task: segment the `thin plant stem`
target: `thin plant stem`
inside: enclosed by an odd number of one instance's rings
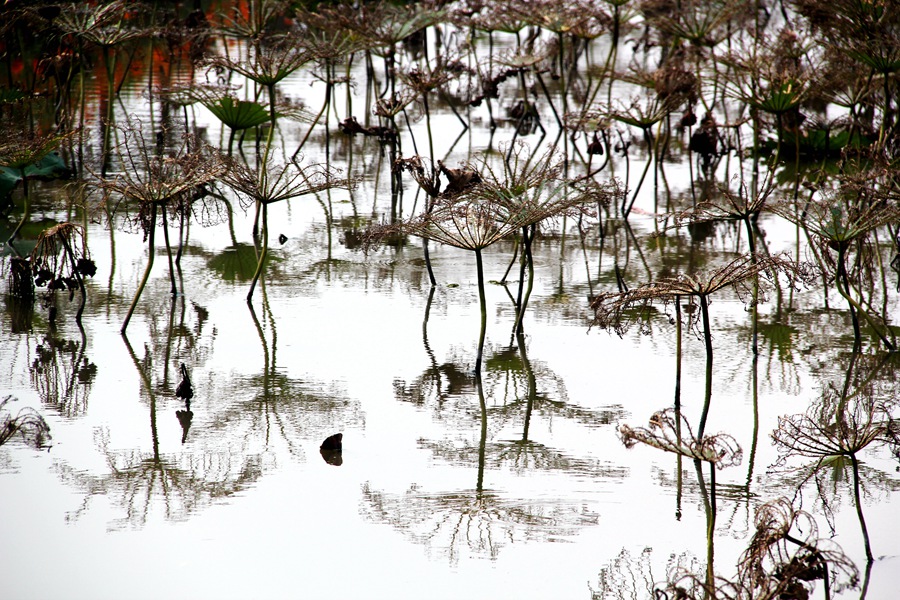
[[[148,234],[148,246],[149,252],[147,265],[142,279],[138,287],[132,302],[130,306],[120,331],[124,336],[131,318],[134,311],[151,272],[155,256],[155,231],[157,208],[156,203],[151,203],[150,228]]]
[[[859,464],[857,459],[855,453],[851,452],[849,456],[851,463],[853,474],[854,497],[857,515],[859,520],[863,536],[867,562],[872,563],[874,559],[871,548],[869,536],[862,508],[860,489],[860,485]]]
[[[480,383],[480,378],[484,344],[486,334],[487,316],[484,280],[483,265],[481,248],[476,248],[474,252],[476,256],[477,280],[478,285],[481,322],[475,367],[476,378]]]
[[[705,392],[704,404],[698,428],[697,440],[702,440],[704,433],[711,402],[712,382],[713,352],[710,329],[710,325],[708,307],[708,300],[706,295],[699,295],[702,317],[704,338],[706,349],[706,369]]]
[[[259,256],[257,267],[255,271],[247,297],[247,303],[251,302],[255,287],[260,277],[267,254],[269,233],[267,219],[267,203],[262,203],[262,221],[263,225],[262,240],[262,245]]]

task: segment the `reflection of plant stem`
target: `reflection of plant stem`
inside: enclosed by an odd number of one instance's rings
[[[753,413],[753,431],[751,445],[748,460],[747,491],[748,501],[750,497],[750,487],[753,475],[756,449],[757,449],[759,429],[758,379],[758,355],[754,354],[752,361],[752,391]]]
[[[861,587],[860,600],[864,600],[866,599],[869,582],[870,580],[871,570],[874,563],[873,561],[869,560],[866,564],[865,572],[862,586]],[[828,596],[826,596],[826,600],[830,600]],[[827,578],[826,580],[826,586],[827,584]]]
[[[440,398],[441,389],[440,370],[435,356],[428,339],[428,332],[427,327],[433,298],[435,291],[435,287],[431,286],[426,304],[425,312],[422,324],[422,328],[423,344],[430,360],[432,372],[437,383],[437,394]]]
[[[86,292],[82,276],[77,267],[73,251],[67,238],[64,235],[59,237],[65,249],[66,254],[70,262],[73,274],[79,286],[81,297],[81,302],[76,314],[76,321],[80,329],[82,316],[86,303]]]
[[[112,296],[116,265],[115,237],[114,234],[115,228],[113,225],[112,215],[108,206],[104,202],[104,209],[106,213],[106,221],[109,225],[108,228],[110,240],[110,276],[109,276],[107,293],[110,298]]]
[[[714,539],[716,510],[715,487],[715,465],[710,462],[710,482],[709,493],[707,490],[702,471],[702,463],[699,459],[694,461],[707,520],[707,551],[706,582],[705,589],[709,590],[713,589],[714,579]]]
[[[713,351],[711,339],[710,326],[708,307],[708,297],[704,294],[699,295],[703,326],[703,330],[706,349],[706,373],[704,405],[698,428],[698,440],[703,438],[711,401],[712,381]]]
[[[131,358],[148,395],[150,406],[150,417],[151,433],[153,448],[153,456],[155,462],[159,462],[160,458],[159,453],[159,447],[158,432],[156,422],[156,399],[153,387],[148,374],[141,368],[141,364],[136,356],[128,338],[123,328],[122,337]]]
[[[675,381],[674,404],[677,441],[680,445],[682,441],[681,430],[681,385],[682,363],[682,331],[681,308],[681,296],[676,294],[675,299],[676,323],[676,368]],[[681,454],[676,454],[676,519],[680,520],[682,514],[681,505],[683,482],[683,458]]]
[[[263,348],[264,356],[263,387],[263,403],[267,402],[269,397],[269,373],[270,369],[269,360],[269,352],[267,342],[261,325],[256,315],[252,304],[248,303],[249,310]],[[266,447],[268,447],[270,434],[269,411],[264,409],[266,423],[265,440]]]
[[[522,293],[522,281],[520,276],[519,296],[516,322],[513,329],[514,333],[520,334],[523,333],[523,321],[525,310],[533,288],[534,276],[534,268],[531,250],[532,241],[536,228],[535,224],[528,227],[523,227],[523,271],[527,264],[528,276],[528,281],[523,298]]]
[[[681,309],[681,295],[675,295],[676,329],[676,365],[675,382],[674,407],[676,411],[680,411],[681,407],[681,386],[682,364],[682,332]],[[677,423],[680,430],[680,420]],[[679,434],[679,442],[680,440],[680,432]]]
[[[522,361],[523,368],[528,382],[528,396],[524,421],[522,441],[527,443],[531,417],[535,400],[537,395],[536,377],[533,370],[527,355],[524,336],[521,332],[516,335],[517,343]]]
[[[166,248],[168,261],[171,287],[171,294],[176,297],[177,293],[177,286],[175,277],[175,273],[168,230],[166,210],[162,210],[162,222],[164,239]]]
[[[150,223],[148,234],[148,244],[149,252],[147,265],[142,279],[139,285],[121,328],[121,333],[124,335],[142,292],[148,280],[153,265],[155,254],[155,232],[157,207],[155,203],[151,203],[151,212],[149,221]]]
[[[483,267],[481,248],[475,248],[479,297],[481,320],[480,330],[475,367],[475,373],[476,377],[480,383],[481,368],[486,331],[487,317]]]
[[[14,241],[29,218],[30,214],[30,202],[28,190],[27,179],[25,172],[25,168],[23,165],[20,169],[23,187],[23,200],[24,204],[22,217],[10,236],[7,241],[7,245],[12,249],[20,256],[20,254],[13,244]]]
[[[862,315],[887,349],[892,352],[896,349],[894,344],[885,336],[877,325],[869,315],[867,310],[852,298],[851,291],[852,292],[845,263],[846,257],[846,249],[843,244],[839,244],[838,254],[837,277],[836,283],[839,293],[848,303],[853,324],[854,332],[854,352],[859,349],[861,342],[861,333],[858,315]]]
[[[488,426],[486,402],[484,396],[480,372],[476,372],[475,381],[476,389],[478,394],[481,417],[481,426],[479,448],[479,458],[476,494],[480,497],[483,492],[484,472],[486,452],[486,443]]]

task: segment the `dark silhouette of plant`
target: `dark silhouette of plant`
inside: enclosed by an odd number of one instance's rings
[[[41,415],[31,407],[26,407],[19,410],[14,418],[5,406],[14,398],[8,395],[0,401],[0,446],[6,443],[16,434],[20,434],[25,442],[39,449],[45,446],[51,438],[49,426]]]
[[[792,285],[799,280],[808,278],[808,273],[793,262],[779,256],[762,257],[748,254],[737,257],[727,264],[705,274],[682,274],[676,277],[661,279],[620,293],[601,293],[592,300],[591,307],[595,312],[594,325],[614,331],[621,337],[633,322],[639,321],[642,329],[647,327],[647,321],[651,315],[650,307],[656,304],[666,305],[682,298],[689,298],[691,308],[688,314],[689,327],[696,330],[698,323],[702,323],[701,333],[705,341],[707,362],[706,391],[703,414],[699,422],[698,437],[703,437],[711,396],[713,353],[709,308],[710,296],[724,288],[733,288],[741,295],[750,296],[759,275],[785,274]],[[701,309],[696,311],[696,301]]]
[[[832,593],[858,586],[858,570],[841,548],[829,540],[819,537],[815,519],[804,511],[795,509],[787,499],[780,498],[758,506],[754,520],[755,533],[737,563],[737,576],[732,580],[719,576],[711,581],[690,572],[682,572],[670,578],[665,586],[656,587],[655,598],[694,600],[710,598],[727,598],[731,600],[780,600],[810,598],[816,581],[822,581],[826,600],[832,598]]]
[[[840,389],[830,386],[826,387],[819,398],[810,405],[805,414],[780,417],[777,428],[771,435],[780,452],[779,465],[783,465],[789,456],[798,456],[816,459],[816,463],[809,469],[806,479],[816,477],[819,471],[828,467],[844,468],[843,460],[849,460],[852,473],[854,502],[863,537],[867,560],[871,562],[873,558],[868,531],[862,507],[859,453],[874,443],[890,443],[893,431],[892,405],[877,399],[870,384],[878,369],[874,370],[864,381],[852,385],[858,354],[854,353],[851,357],[844,384]]]
[[[237,193],[243,201],[252,202],[262,214],[262,244],[259,253],[257,267],[253,277],[247,297],[248,304],[252,299],[253,292],[262,272],[268,251],[269,228],[268,223],[268,206],[273,203],[334,188],[350,188],[351,180],[338,177],[337,171],[321,165],[302,166],[296,161],[287,162],[281,165],[275,165],[269,161],[254,168],[240,161],[230,159],[221,179]],[[331,213],[326,209],[327,227],[331,230]]]
[[[286,0],[250,0],[243,5],[234,5],[230,13],[224,13],[219,15],[223,22],[218,27],[226,34],[254,42],[258,42],[260,38],[264,36],[277,18],[287,13],[289,4]]]
[[[713,541],[716,517],[716,487],[715,470],[739,464],[742,459],[743,451],[731,435],[721,433],[710,436],[703,436],[701,423],[701,432],[695,437],[688,421],[678,409],[667,409],[653,414],[650,419],[648,428],[632,428],[625,424],[620,425],[619,430],[620,437],[624,445],[630,448],[639,442],[693,460],[696,468],[698,480],[703,498],[707,521],[707,530],[706,534],[707,550],[706,581],[711,582],[714,578],[714,548]],[[710,481],[708,494],[702,471],[702,462],[710,464]]]
[[[250,100],[241,100],[231,94],[229,90],[197,87],[192,92],[200,103],[205,107],[230,130],[227,146],[227,154],[231,154],[236,133],[257,127],[271,120],[272,116],[260,103]]]
[[[739,50],[733,50],[718,60],[729,69],[729,76],[725,82],[725,94],[746,103],[751,109],[754,120],[754,147],[758,149],[761,145],[761,125],[758,112],[774,115],[776,122],[777,144],[775,154],[776,163],[781,160],[783,142],[786,130],[794,131],[796,143],[799,143],[798,128],[803,119],[798,109],[814,88],[809,84],[815,78],[818,65],[811,64],[803,42],[793,31],[784,28],[773,42],[766,36],[759,36],[758,43]]]
[[[93,277],[96,273],[96,266],[90,255],[85,238],[84,227],[73,223],[61,223],[45,230],[40,234],[31,256],[31,264],[35,286],[46,287],[48,296],[52,296],[56,290],[67,290],[71,301],[76,290],[80,291],[81,301],[76,314],[76,321],[80,325],[86,302],[86,292],[83,278],[87,276]],[[51,306],[51,323],[56,310]]]
[[[6,242],[15,252],[19,254],[13,243],[21,230],[30,217],[30,201],[28,183],[30,175],[25,170],[38,163],[58,147],[62,141],[72,134],[41,134],[27,131],[19,127],[7,126],[0,128],[0,166],[9,168],[20,173],[23,188],[24,208],[22,217]]]
[[[161,212],[169,262],[172,293],[177,293],[168,234],[166,209],[177,204],[187,211],[192,202],[205,194],[204,187],[223,175],[227,168],[221,158],[198,140],[185,135],[180,147],[170,152],[164,152],[146,139],[140,121],[130,119],[126,126],[120,128],[123,138],[121,145],[122,171],[111,177],[98,177],[96,185],[104,193],[109,214],[115,214],[120,208],[129,209],[131,204],[137,204],[137,214],[127,214],[128,219],[137,224],[143,232],[148,245],[149,256],[144,275],[138,287],[121,329],[124,334],[152,268],[155,255],[155,237],[157,214]],[[113,202],[111,197],[120,197],[119,202]]]
[[[770,210],[814,234],[817,248],[816,257],[820,268],[833,278],[838,292],[847,302],[853,324],[855,349],[861,345],[860,316],[868,323],[886,348],[892,352],[896,347],[893,331],[884,320],[872,314],[856,296],[861,294],[864,277],[873,259],[868,239],[875,230],[900,219],[900,208],[895,201],[878,182],[885,182],[883,168],[876,167],[855,172],[848,172],[841,176],[811,187],[811,194],[803,203],[783,202],[770,204]],[[855,258],[850,265],[850,258],[855,249]]]
[[[481,324],[475,370],[480,375],[487,317],[482,259],[482,251],[496,242],[545,219],[583,210],[592,205],[594,198],[577,194],[565,195],[565,183],[559,179],[559,168],[549,155],[533,162],[517,155],[516,162],[503,173],[497,173],[487,162],[481,163],[484,169],[479,176],[481,181],[464,189],[461,193],[437,199],[431,210],[409,220],[374,228],[370,232],[370,240],[377,241],[399,233],[414,235],[475,253],[481,315]]]
[[[277,120],[276,105],[276,85],[312,60],[313,54],[301,44],[301,40],[290,36],[265,41],[255,40],[248,48],[248,55],[233,58],[218,56],[211,58],[210,63],[212,68],[232,71],[243,76],[266,89],[269,105],[269,119],[270,125],[262,161],[267,162],[270,152]],[[221,116],[214,111],[215,115],[228,124]],[[235,128],[230,124],[233,139]],[[229,145],[229,154],[231,147],[231,139]],[[225,102],[224,97],[219,103]]]
[[[43,404],[65,418],[75,418],[86,414],[92,387],[98,372],[98,366],[86,356],[87,338],[82,327],[80,341],[67,339],[59,334],[52,326],[35,349],[35,357],[29,365],[29,376],[32,387],[36,390]]]
[[[625,446],[631,448],[639,442],[664,451],[674,453],[690,459],[707,462],[719,469],[740,464],[744,452],[731,435],[721,433],[710,436],[696,437],[686,418],[671,408],[653,414],[650,419],[648,428],[633,428],[625,424],[620,425],[619,430],[620,437]]]
[[[140,3],[115,0],[97,7],[72,3],[62,10],[56,20],[56,24],[66,34],[75,38],[75,45],[83,60],[87,48],[93,46],[101,49],[107,79],[106,102],[103,125],[103,140],[101,173],[105,175],[112,148],[111,131],[115,120],[114,101],[123,82],[116,82],[116,74],[120,47],[128,42],[150,34],[151,30],[137,25],[139,19],[134,18],[143,7]],[[81,92],[79,132],[84,130],[85,103],[85,82],[82,68],[80,87]],[[79,144],[79,170],[83,165],[83,138]]]

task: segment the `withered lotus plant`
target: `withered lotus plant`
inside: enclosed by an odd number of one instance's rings
[[[594,324],[622,336],[634,322],[639,322],[642,330],[646,328],[652,306],[659,304],[679,303],[684,298],[689,299],[688,316],[689,327],[695,330],[700,322],[706,349],[707,368],[706,379],[706,398],[702,417],[699,424],[698,437],[703,437],[711,395],[713,351],[709,310],[710,296],[726,288],[732,288],[742,297],[752,297],[756,282],[764,283],[766,279],[760,280],[759,275],[774,277],[780,274],[786,277],[791,286],[810,277],[806,265],[799,265],[781,256],[762,256],[748,254],[739,256],[728,263],[708,273],[681,274],[675,277],[661,279],[619,293],[601,293],[593,299],[590,306],[595,312]],[[700,310],[696,310],[698,302]]]
[[[543,220],[582,210],[587,204],[583,196],[576,194],[569,195],[553,192],[556,188],[546,173],[540,177],[541,167],[519,165],[523,168],[510,170],[505,177],[487,169],[479,175],[481,182],[467,187],[460,193],[445,197],[439,196],[430,211],[408,220],[371,228],[368,237],[371,244],[399,234],[409,234],[475,253],[481,316],[481,325],[475,369],[476,376],[480,377],[487,318],[482,255],[482,251],[493,244]],[[542,195],[536,188],[547,186]]]
[[[30,216],[30,201],[28,183],[30,176],[26,169],[34,166],[57,148],[62,141],[74,134],[53,133],[43,134],[26,131],[19,127],[3,126],[0,130],[0,166],[8,168],[16,172],[22,181],[24,202],[23,216],[6,242],[14,251],[18,252],[12,244]]]
[[[248,304],[252,299],[253,292],[262,272],[268,251],[268,206],[273,203],[336,188],[349,188],[352,183],[350,179],[339,177],[339,172],[332,167],[321,165],[313,165],[301,166],[297,160],[278,165],[269,161],[253,168],[241,161],[229,159],[222,180],[237,193],[243,203],[253,203],[262,216],[262,243],[258,258],[258,264],[247,297]],[[329,236],[331,228],[331,213],[325,208]]]
[[[840,547],[830,540],[819,537],[815,519],[804,511],[796,509],[787,499],[780,498],[765,503],[757,508],[754,520],[755,531],[748,546],[739,558],[736,577],[732,580],[722,577],[709,581],[691,572],[683,572],[656,589],[657,597],[678,598],[684,600],[697,600],[709,598],[726,598],[734,600],[778,600],[811,598],[816,581],[822,581],[826,600],[832,598],[832,593],[856,587],[859,580],[858,570]]]
[[[887,182],[888,167],[873,167],[853,173],[847,172],[836,179],[811,188],[812,192],[802,205],[791,202],[771,203],[768,209],[813,234],[816,243],[813,248],[820,268],[834,279],[835,287],[848,304],[854,331],[854,347],[858,348],[861,342],[860,317],[868,323],[888,351],[896,350],[895,334],[886,321],[886,315],[880,318],[867,309],[862,298],[862,290],[866,288],[865,280],[873,270],[877,251],[870,241],[876,230],[900,220],[900,210],[895,197],[880,185]]]
[[[868,532],[861,504],[861,486],[859,453],[874,443],[891,441],[893,429],[890,407],[875,398],[864,386],[850,393],[847,389],[838,390],[829,385],[804,414],[780,417],[777,428],[771,435],[780,453],[779,464],[783,464],[791,455],[815,459],[815,463],[808,471],[808,478],[813,478],[825,467],[845,468],[848,460],[852,473],[854,502],[863,537],[867,560],[871,562],[873,558]]]
[[[41,415],[31,407],[27,407],[20,409],[14,418],[6,407],[8,401],[13,400],[13,396],[7,396],[0,401],[0,445],[4,444],[17,433],[21,435],[26,443],[30,444],[37,448],[43,447],[50,439],[50,427]]]
[[[85,239],[83,226],[67,222],[56,225],[45,230],[40,234],[31,256],[31,263],[35,286],[47,288],[48,300],[56,290],[68,290],[70,302],[74,297],[75,290],[80,290],[81,301],[76,314],[76,321],[80,324],[86,301],[86,293],[84,283],[84,276],[93,277],[96,273],[96,266],[91,258]]]
[[[120,146],[121,171],[108,177],[98,176],[96,184],[102,193],[111,219],[121,209],[125,214],[125,222],[139,226],[148,244],[149,255],[144,275],[138,287],[121,329],[124,334],[151,272],[155,255],[155,236],[157,216],[161,213],[169,263],[172,294],[177,293],[168,234],[166,209],[178,205],[189,211],[194,201],[206,195],[206,186],[224,174],[226,166],[221,157],[198,139],[191,136],[185,136],[177,150],[167,151],[145,139],[140,120],[129,120],[124,126],[120,126],[123,140]],[[164,132],[157,139],[166,139]]]
[[[722,433],[705,437],[702,432],[695,436],[689,423],[680,410],[667,409],[653,414],[650,419],[648,428],[632,428],[625,424],[620,425],[619,432],[622,441],[629,449],[639,442],[693,460],[697,471],[698,482],[703,499],[707,522],[707,549],[706,582],[708,586],[714,579],[714,551],[713,540],[716,516],[716,487],[715,470],[739,464],[742,458],[742,450],[734,438],[728,434]],[[710,465],[709,481],[710,485],[708,494],[701,467],[704,462]]]
[[[655,412],[650,418],[648,428],[633,428],[626,424],[619,425],[619,434],[623,443],[628,449],[640,443],[691,459],[709,463],[719,469],[740,464],[744,452],[733,437],[724,433],[708,436],[695,436],[687,420],[680,412],[672,409]]]

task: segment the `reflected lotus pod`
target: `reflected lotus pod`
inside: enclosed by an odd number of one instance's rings
[[[640,442],[665,451],[714,464],[719,469],[740,464],[742,457],[742,449],[733,437],[724,433],[701,437],[697,439],[685,417],[673,409],[667,409],[653,414],[649,421],[649,428],[632,428],[626,424],[620,425],[619,430],[622,442],[629,448]]]

